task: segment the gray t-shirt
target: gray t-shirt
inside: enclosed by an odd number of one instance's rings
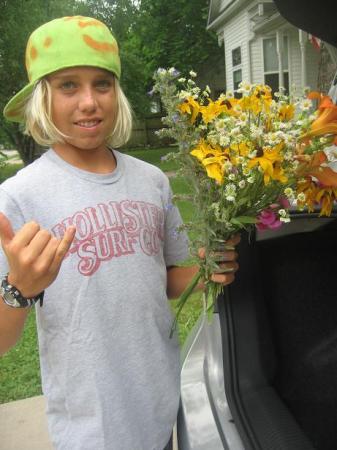
[[[166,268],[187,258],[187,239],[185,234],[175,232],[181,221],[178,210],[172,203],[168,179],[158,168],[116,151],[117,168],[110,174],[95,174],[75,168],[59,157],[52,149],[39,159],[0,186],[0,210],[8,216],[16,231],[27,221],[34,220],[60,238],[69,224],[76,224],[76,236],[55,282],[46,290],[43,307],[36,306],[43,391],[47,399],[47,411],[50,433],[56,450],[162,450],[168,440],[176,418],[179,400],[179,348],[177,338],[169,339],[172,316],[166,294]],[[1,250],[0,259],[1,274],[7,272],[7,263]]]

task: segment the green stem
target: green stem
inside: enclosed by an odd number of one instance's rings
[[[176,313],[174,321],[171,328],[170,334],[170,338],[172,338],[173,334],[176,329],[178,321],[179,316],[187,300],[197,285],[201,276],[201,271],[199,270],[192,279],[191,281],[179,298],[177,305],[178,305],[178,309]]]

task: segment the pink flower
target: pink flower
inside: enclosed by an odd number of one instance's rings
[[[290,208],[290,204],[289,200],[285,197],[280,197],[279,200],[279,202],[284,209],[288,209]]]
[[[276,229],[282,226],[282,222],[279,220],[277,215],[272,209],[268,208],[268,209],[263,210],[259,216],[257,217],[258,221],[256,225],[257,229],[260,231],[268,229]]]

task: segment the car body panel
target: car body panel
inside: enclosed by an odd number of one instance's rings
[[[202,315],[189,336],[182,353],[181,394],[181,406],[178,419],[178,441],[180,450],[220,450],[224,449],[243,450],[243,445],[232,418],[225,393],[222,352],[221,333],[218,314],[216,312],[210,322],[206,314]]]

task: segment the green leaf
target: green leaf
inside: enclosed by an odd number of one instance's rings
[[[231,223],[236,224],[242,223],[243,224],[254,224],[258,221],[257,220],[255,217],[247,216],[238,216],[236,217],[231,219]]]

